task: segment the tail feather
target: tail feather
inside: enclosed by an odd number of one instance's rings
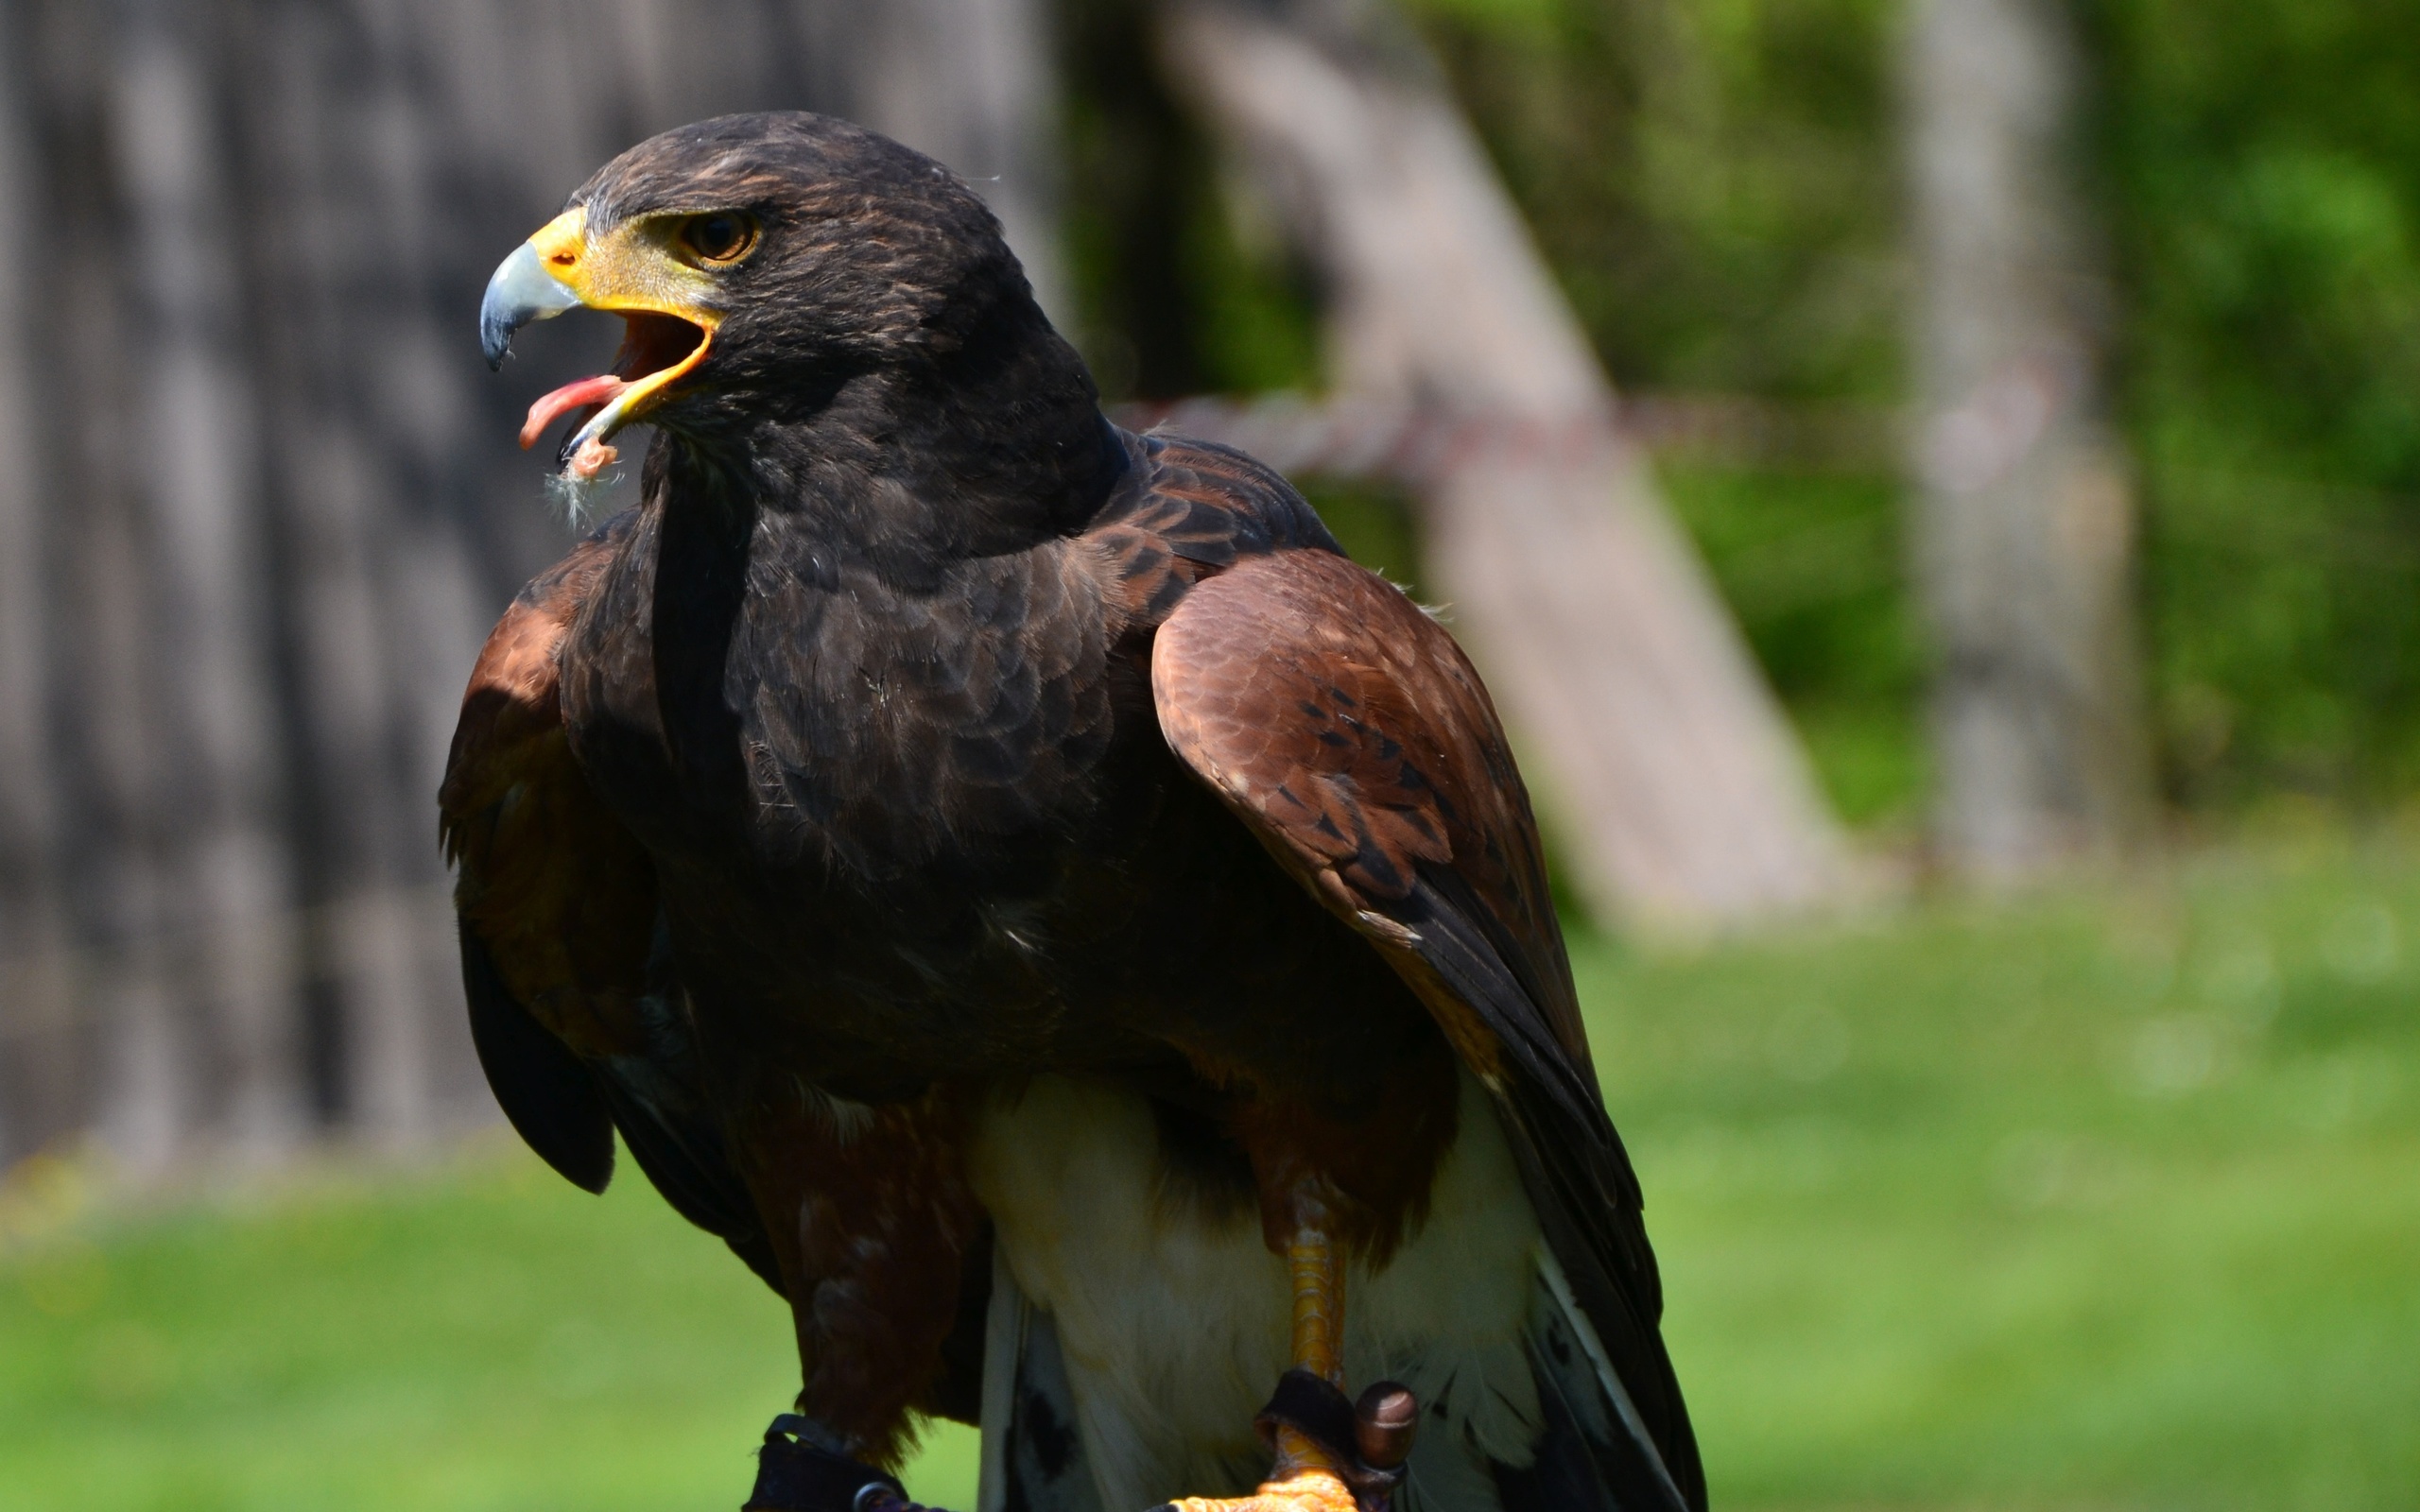
[[[1527,1339],[1546,1425],[1522,1497],[1527,1505],[1541,1507],[1620,1508],[1624,1512],[1661,1512],[1692,1504],[1680,1488],[1553,1251],[1542,1245],[1538,1252],[1539,1276]]]
[[[1018,1286],[1007,1263],[995,1251],[985,1342],[981,1413],[982,1458],[977,1512],[1103,1512],[1095,1479],[1084,1450],[1077,1405],[1050,1315],[1032,1306]]]

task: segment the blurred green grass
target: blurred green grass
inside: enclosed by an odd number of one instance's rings
[[[1783,1508],[2405,1508],[2420,1504],[2420,853],[2325,833],[1993,907],[1956,902],[1676,957],[1578,942],[1601,1072],[1646,1182],[1669,1296],[1668,1332],[1696,1414],[1719,1505]],[[147,1214],[105,1210],[28,1237],[41,1182],[20,1177],[14,1246],[0,1258],[0,1503],[14,1512],[229,1512],[340,1505],[348,1511],[732,1508],[746,1489],[753,1435],[785,1400],[792,1368],[782,1310],[718,1246],[683,1226],[635,1179],[593,1200],[498,1141],[432,1172],[339,1175]],[[912,1491],[961,1508],[972,1501],[972,1438],[951,1430],[911,1471]]]

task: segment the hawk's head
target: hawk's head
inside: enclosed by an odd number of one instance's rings
[[[561,445],[558,463],[585,479],[614,459],[609,438],[640,419],[703,440],[748,424],[813,413],[862,376],[936,371],[1048,330],[992,213],[961,180],[935,161],[849,123],[797,112],[721,117],[663,133],[616,157],[572,196],[567,209],[508,257],[492,277],[481,311],[482,341],[491,365],[499,365],[518,327],[580,306],[623,315],[627,335],[612,371],[560,387],[533,404],[521,437],[525,447],[566,413],[581,417]]]

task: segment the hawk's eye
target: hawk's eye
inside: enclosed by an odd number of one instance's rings
[[[721,212],[691,216],[682,227],[680,238],[683,246],[702,262],[710,264],[728,264],[735,261],[752,246],[756,238],[756,231],[752,218],[738,213]]]

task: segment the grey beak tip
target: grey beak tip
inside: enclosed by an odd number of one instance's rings
[[[480,323],[481,349],[492,370],[499,370],[516,331],[527,323],[550,318],[579,304],[578,295],[544,269],[532,247],[525,243],[509,255],[492,276],[482,301]]]

